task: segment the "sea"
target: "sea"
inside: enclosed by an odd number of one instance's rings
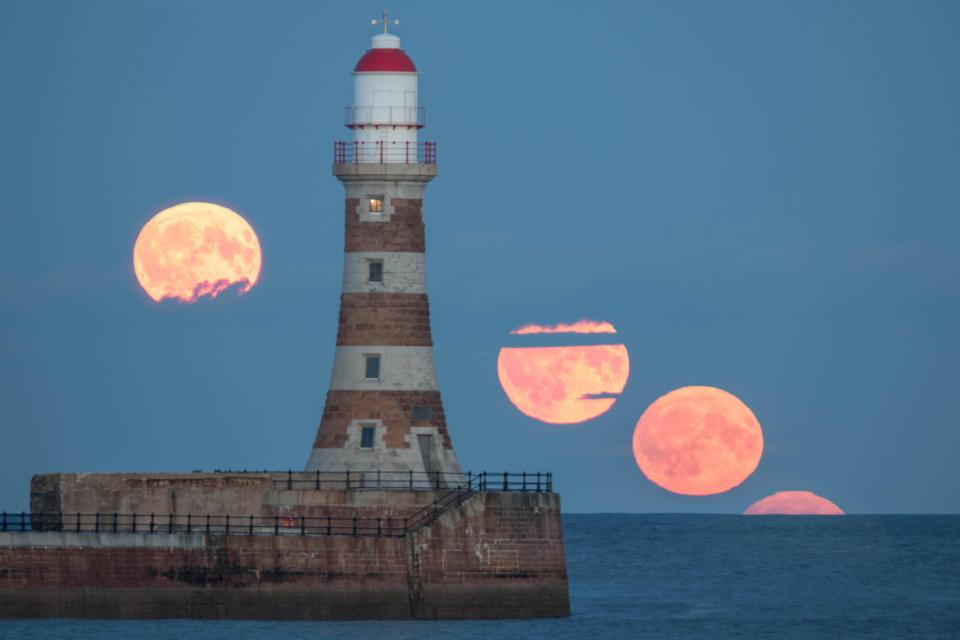
[[[0,621],[0,639],[156,640],[290,640],[297,639],[460,640],[486,638],[510,640],[603,638],[608,639],[764,638],[789,639],[960,638],[960,516],[858,515],[831,517],[698,515],[573,514],[563,517],[573,615],[557,619],[477,621],[288,622],[166,620],[156,621],[57,620]]]

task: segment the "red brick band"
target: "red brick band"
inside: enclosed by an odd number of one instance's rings
[[[341,297],[337,342],[337,346],[432,346],[429,316],[429,304],[426,294],[376,293],[343,293]]]
[[[358,212],[359,199],[347,197],[345,211],[345,252],[375,251],[404,252],[424,252],[425,246],[424,236],[425,230],[422,214],[422,199],[394,198],[389,201],[395,211],[387,218],[385,214],[383,220],[373,219],[361,222]]]
[[[431,426],[438,428],[444,449],[451,449],[452,445],[447,429],[440,391],[376,391],[330,390],[327,395],[324,411],[313,448],[345,448],[347,441],[347,428],[355,420],[381,420],[385,429],[384,443],[387,448],[410,448],[409,436],[411,427]],[[429,407],[433,416],[428,420],[413,420],[413,406]]]

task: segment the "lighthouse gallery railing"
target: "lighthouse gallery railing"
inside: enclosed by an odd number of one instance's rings
[[[437,145],[433,142],[349,141],[336,141],[334,145],[334,164],[437,164]]]

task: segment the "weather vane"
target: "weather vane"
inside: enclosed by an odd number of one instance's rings
[[[384,33],[388,33],[388,25],[391,23],[397,26],[400,24],[399,19],[389,20],[388,17],[388,12],[385,7],[381,19],[372,19],[371,24],[375,26],[379,24],[383,24]]]

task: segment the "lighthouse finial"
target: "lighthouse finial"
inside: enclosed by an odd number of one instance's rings
[[[375,26],[382,23],[384,33],[388,33],[388,25],[391,23],[395,25],[400,25],[399,19],[389,20],[388,17],[388,12],[386,8],[383,10],[382,19],[372,19],[371,24]]]

